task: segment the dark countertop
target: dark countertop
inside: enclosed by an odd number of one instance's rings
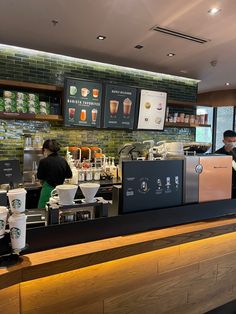
[[[85,183],[83,182],[90,183],[99,183],[101,187],[103,187],[113,185],[118,185],[122,183],[121,179],[112,179],[110,180],[106,179],[104,180],[100,180],[84,181],[79,183],[78,185],[78,187],[80,183]],[[39,183],[37,183],[25,182],[24,185],[23,185],[26,190],[34,190],[41,189],[42,185]]]

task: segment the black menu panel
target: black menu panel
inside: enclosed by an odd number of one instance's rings
[[[159,161],[124,161],[122,164],[122,189],[123,187],[122,195],[123,201],[122,212],[124,213],[135,212],[145,210],[161,208],[182,205],[182,182],[183,160],[161,160]]]
[[[9,184],[18,183],[22,182],[22,176],[20,170],[20,164],[19,160],[1,160],[0,163],[0,184]]]
[[[134,116],[136,101],[136,94],[137,92],[135,88],[116,85],[109,85],[109,83],[106,87],[105,105],[104,114],[104,127],[107,128],[133,129],[134,121]]]
[[[65,95],[64,118],[64,125],[69,127],[82,126],[98,128],[100,127],[101,113],[102,86],[102,84],[94,82],[68,78],[65,82]]]

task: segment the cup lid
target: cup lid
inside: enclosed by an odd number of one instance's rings
[[[12,192],[12,194],[19,193],[27,193],[27,191],[23,188],[19,188],[15,189],[9,190],[7,194],[11,194]]]
[[[8,211],[7,207],[3,206],[0,206],[0,211],[1,215],[3,213],[8,213]]]

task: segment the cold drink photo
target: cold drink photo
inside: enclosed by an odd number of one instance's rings
[[[118,111],[119,103],[119,101],[115,100],[110,100],[110,114],[112,115],[116,115]]]
[[[82,121],[86,121],[86,110],[84,109],[82,109],[80,113],[80,120]]]
[[[129,98],[125,98],[127,99],[124,99],[123,104],[123,114],[126,116],[130,115],[131,110],[132,102]]]
[[[91,114],[92,118],[92,122],[95,122],[97,118],[97,111],[98,113],[97,109],[93,108],[95,109],[92,109]]]
[[[74,120],[75,112],[75,108],[68,108],[69,114],[69,118],[70,120]]]
[[[93,89],[92,92],[94,98],[98,98],[99,94],[99,89]]]

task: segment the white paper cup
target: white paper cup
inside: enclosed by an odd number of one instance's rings
[[[26,245],[26,215],[24,214],[14,214],[10,216],[8,220],[9,224],[10,231],[10,235],[12,247],[13,250],[19,250],[23,249]]]
[[[5,233],[6,223],[7,219],[8,211],[7,207],[3,206],[0,206],[0,238],[2,238],[3,237]]]
[[[10,208],[13,214],[14,213],[23,213],[25,210],[26,192],[27,193],[25,189],[21,188],[17,189],[10,190],[7,194],[7,195],[9,199]]]

